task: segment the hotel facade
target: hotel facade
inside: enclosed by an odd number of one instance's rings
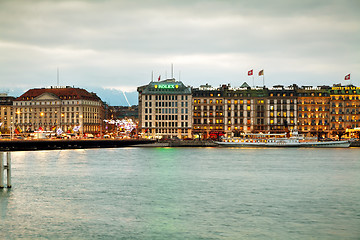
[[[64,132],[70,131],[76,126],[80,126],[79,133],[100,133],[102,129],[104,116],[104,105],[100,98],[94,93],[90,93],[84,89],[68,87],[52,87],[50,88],[45,88],[31,89],[29,90],[13,101],[13,123],[15,128],[20,132],[33,132],[40,129],[44,131],[53,131],[59,128]]]
[[[169,113],[165,110],[169,105],[168,101],[178,101],[178,107],[182,100],[169,100],[175,93],[171,90],[159,86],[172,82],[184,86],[182,82],[172,81],[152,82],[148,85],[139,87],[139,116],[140,120],[139,129],[143,134],[147,133],[146,137],[156,138],[176,136],[180,138],[198,138],[202,139],[215,138],[222,136],[236,136],[243,133],[282,133],[288,130],[295,129],[307,136],[316,136],[325,138],[343,134],[350,129],[360,128],[360,88],[352,86],[321,86],[317,87],[307,86],[298,87],[297,85],[286,87],[280,85],[269,88],[252,88],[246,83],[237,88],[233,88],[229,85],[225,85],[215,88],[207,84],[196,88],[187,87],[185,92],[178,91],[179,96],[186,97],[187,107],[186,120],[178,111],[175,125],[176,129],[172,129],[172,125],[168,125]]]

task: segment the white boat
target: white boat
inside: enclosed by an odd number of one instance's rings
[[[277,134],[271,134],[269,133],[265,134],[261,133],[257,134],[245,134],[241,137],[223,138],[222,137],[221,141],[216,142],[219,146],[224,147],[296,147],[319,148],[346,148],[350,147],[350,141],[317,141],[317,138],[307,138],[300,134],[295,131],[291,133]]]

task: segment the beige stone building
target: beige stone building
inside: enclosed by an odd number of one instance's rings
[[[101,133],[103,125],[104,113],[104,105],[100,98],[94,93],[90,93],[84,89],[68,87],[53,87],[49,88],[31,89],[14,100],[13,105],[13,113],[14,125],[22,132],[32,132],[40,129],[46,131],[54,131],[60,127],[64,132],[72,131],[75,126],[80,126],[79,133],[89,133],[96,134]]]
[[[11,96],[9,96],[5,93],[0,93],[0,130],[1,134],[6,134],[10,133],[11,129],[12,116],[13,110],[13,101],[15,98]]]

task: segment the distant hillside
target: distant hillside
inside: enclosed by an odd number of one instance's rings
[[[104,101],[109,105],[112,106],[127,106],[129,105],[126,100],[123,93],[121,91],[113,89],[94,88],[90,88],[78,86],[74,86],[76,87],[83,88],[90,92],[94,92]],[[1,89],[0,87],[0,93],[6,93],[10,96],[18,97],[30,89],[17,88],[7,89]],[[138,105],[138,93],[136,92],[126,92],[125,94],[131,106],[132,105]],[[43,86],[38,86],[40,87],[33,87],[36,88],[40,88]]]
[[[124,95],[121,91],[113,89],[94,88],[90,88],[86,90],[90,91],[95,92],[99,97],[109,105],[112,106],[127,106],[129,105],[126,100]],[[125,92],[126,97],[131,105],[138,105],[138,93],[136,92]]]

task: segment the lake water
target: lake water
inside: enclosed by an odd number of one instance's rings
[[[360,239],[360,148],[340,149],[272,149],[176,148],[120,148],[114,149],[65,150],[53,151],[12,152],[12,182],[13,188],[0,190],[0,239],[16,239],[20,238],[33,239]]]

